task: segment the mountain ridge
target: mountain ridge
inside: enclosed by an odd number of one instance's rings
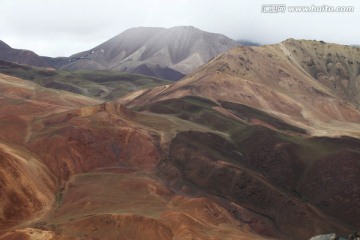
[[[130,94],[122,98],[123,104],[145,104],[150,102],[190,95],[198,96],[218,100],[226,100],[248,105],[274,114],[286,121],[301,128],[305,128],[318,133],[332,131],[337,134],[345,130],[348,123],[356,125],[360,119],[359,104],[359,92],[357,82],[359,78],[360,61],[356,60],[360,57],[360,50],[345,46],[320,42],[289,39],[278,44],[255,47],[238,47],[216,57],[193,73],[182,80],[166,87],[161,86],[153,89]],[[352,133],[353,126],[349,126],[347,135]],[[331,122],[335,124],[330,126],[322,124]]]
[[[40,56],[34,52],[29,50],[19,49],[17,49],[13,48],[4,42],[0,40],[0,59],[20,64],[24,64],[32,66],[39,67],[58,68],[65,63],[66,63],[67,59],[66,57],[59,57],[55,58],[43,56]]]

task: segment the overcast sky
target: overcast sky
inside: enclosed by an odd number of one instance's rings
[[[191,25],[206,31],[220,33],[234,39],[245,39],[262,43],[275,43],[290,38],[313,39],[344,44],[360,44],[360,32],[358,28],[360,21],[360,0],[290,0],[193,0],[0,0],[0,39],[14,48],[30,49],[41,55],[52,56],[67,56],[81,51],[90,49],[129,28],[141,26],[155,26],[168,27],[184,25]],[[262,5],[271,3],[293,5],[313,5],[320,6],[324,4],[331,6],[355,6],[355,11],[351,13],[261,13]]]

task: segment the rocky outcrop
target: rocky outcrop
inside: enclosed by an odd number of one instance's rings
[[[51,209],[54,200],[54,196],[56,189],[56,179],[46,166],[37,158],[37,156],[20,146],[11,145],[0,141],[0,197],[1,201],[0,208],[0,236],[4,229],[9,228],[21,223],[41,216]]]
[[[338,236],[338,235],[334,233],[322,235],[315,236],[309,239],[310,240],[360,240],[360,233],[356,232],[355,232],[346,237]]]

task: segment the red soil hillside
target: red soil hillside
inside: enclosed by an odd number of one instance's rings
[[[354,65],[359,54],[348,47],[308,41],[289,40],[280,44],[260,47],[241,47],[216,57],[197,72],[174,84],[133,93],[116,101],[103,102],[61,91],[49,90],[16,78],[0,74],[0,185],[0,239],[145,239],[149,240],[204,239],[220,240],[255,239],[308,239],[312,236],[332,232],[343,236],[360,228],[359,215],[359,202],[360,142],[358,100],[354,90],[358,76],[358,67]]]

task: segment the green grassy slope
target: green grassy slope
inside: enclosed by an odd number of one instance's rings
[[[106,100],[111,100],[121,96],[131,91],[141,89],[148,88],[171,83],[170,81],[142,75],[119,72],[86,70],[80,71],[61,71],[43,68],[36,68],[28,66],[20,65],[1,60],[0,61],[0,73],[21,78],[27,80],[33,81],[45,87],[63,90],[91,97],[94,97]]]

